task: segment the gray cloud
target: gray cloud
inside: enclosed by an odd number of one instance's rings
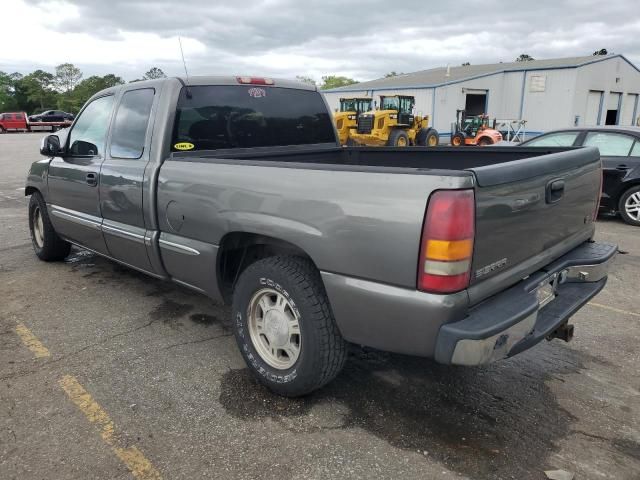
[[[81,32],[105,39],[119,39],[122,32],[148,32],[165,37],[180,36],[197,39],[207,47],[206,52],[188,59],[192,73],[260,73],[282,76],[336,74],[347,75],[362,80],[376,78],[391,70],[408,72],[449,64],[455,65],[467,61],[474,64],[513,60],[522,52],[537,58],[588,55],[600,48],[625,55],[636,64],[640,61],[640,22],[636,0],[567,0],[527,2],[502,2],[495,0],[446,2],[369,0],[353,0],[349,1],[251,0],[224,3],[207,0],[67,0],[79,9],[80,17],[50,26],[62,32]],[[178,62],[164,62],[162,68],[179,69]],[[44,4],[49,0],[36,0],[35,4]]]

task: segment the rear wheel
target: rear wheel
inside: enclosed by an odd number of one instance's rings
[[[488,146],[493,144],[493,141],[488,137],[483,137],[479,139],[477,144],[480,146]]]
[[[622,195],[619,202],[619,209],[622,219],[628,224],[636,226],[640,226],[640,186],[634,186],[625,191]]]
[[[5,131],[3,127],[1,125],[0,127],[0,134],[3,134]]]
[[[251,265],[240,275],[233,294],[234,334],[241,352],[250,370],[259,381],[277,394],[293,397],[307,394],[323,386],[334,378],[341,371],[346,359],[346,345],[335,323],[319,273],[310,261],[300,257],[288,256],[274,256],[257,261]]]
[[[389,136],[387,143],[388,146],[405,147],[409,145],[409,138],[406,132],[402,130],[393,130]]]
[[[416,138],[416,144],[420,146],[425,146],[434,147],[439,144],[439,136],[436,130],[432,128],[423,128],[418,131]]]
[[[451,138],[451,145],[456,147],[463,146],[465,143],[465,136],[461,133],[459,132],[454,134]]]
[[[69,253],[71,248],[71,244],[60,238],[55,231],[50,221],[47,210],[46,204],[42,196],[39,192],[35,192],[30,196],[29,209],[29,226],[33,248],[36,254],[41,260],[48,261],[63,260]]]

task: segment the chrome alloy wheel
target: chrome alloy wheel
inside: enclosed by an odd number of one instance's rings
[[[267,364],[276,369],[283,370],[291,368],[296,362],[299,356],[301,347],[301,335],[298,315],[291,305],[289,301],[282,293],[270,288],[266,288],[258,291],[253,295],[249,304],[248,315],[248,330],[254,347],[259,355]]]
[[[35,207],[33,214],[33,232],[35,241],[38,248],[43,248],[44,244],[44,229],[42,213],[39,207]]]
[[[640,222],[640,192],[636,192],[631,195],[626,199],[624,207],[627,214],[633,219]]]

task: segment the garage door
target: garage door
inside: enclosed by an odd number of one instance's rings
[[[601,105],[601,101],[603,93],[602,91],[589,91],[588,96],[587,103],[587,107],[585,117],[585,125],[598,125],[600,116],[599,114]]]
[[[620,125],[635,125],[636,119],[635,121],[634,115],[637,116],[638,114],[637,110],[638,106],[638,94],[628,94],[623,98],[622,105],[622,109],[621,116]]]

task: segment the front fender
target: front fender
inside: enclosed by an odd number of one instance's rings
[[[28,196],[34,193],[34,191],[39,191],[43,196],[46,203],[48,200],[48,190],[47,181],[49,166],[52,158],[42,158],[42,159],[32,163],[28,173],[25,188],[25,196]]]

